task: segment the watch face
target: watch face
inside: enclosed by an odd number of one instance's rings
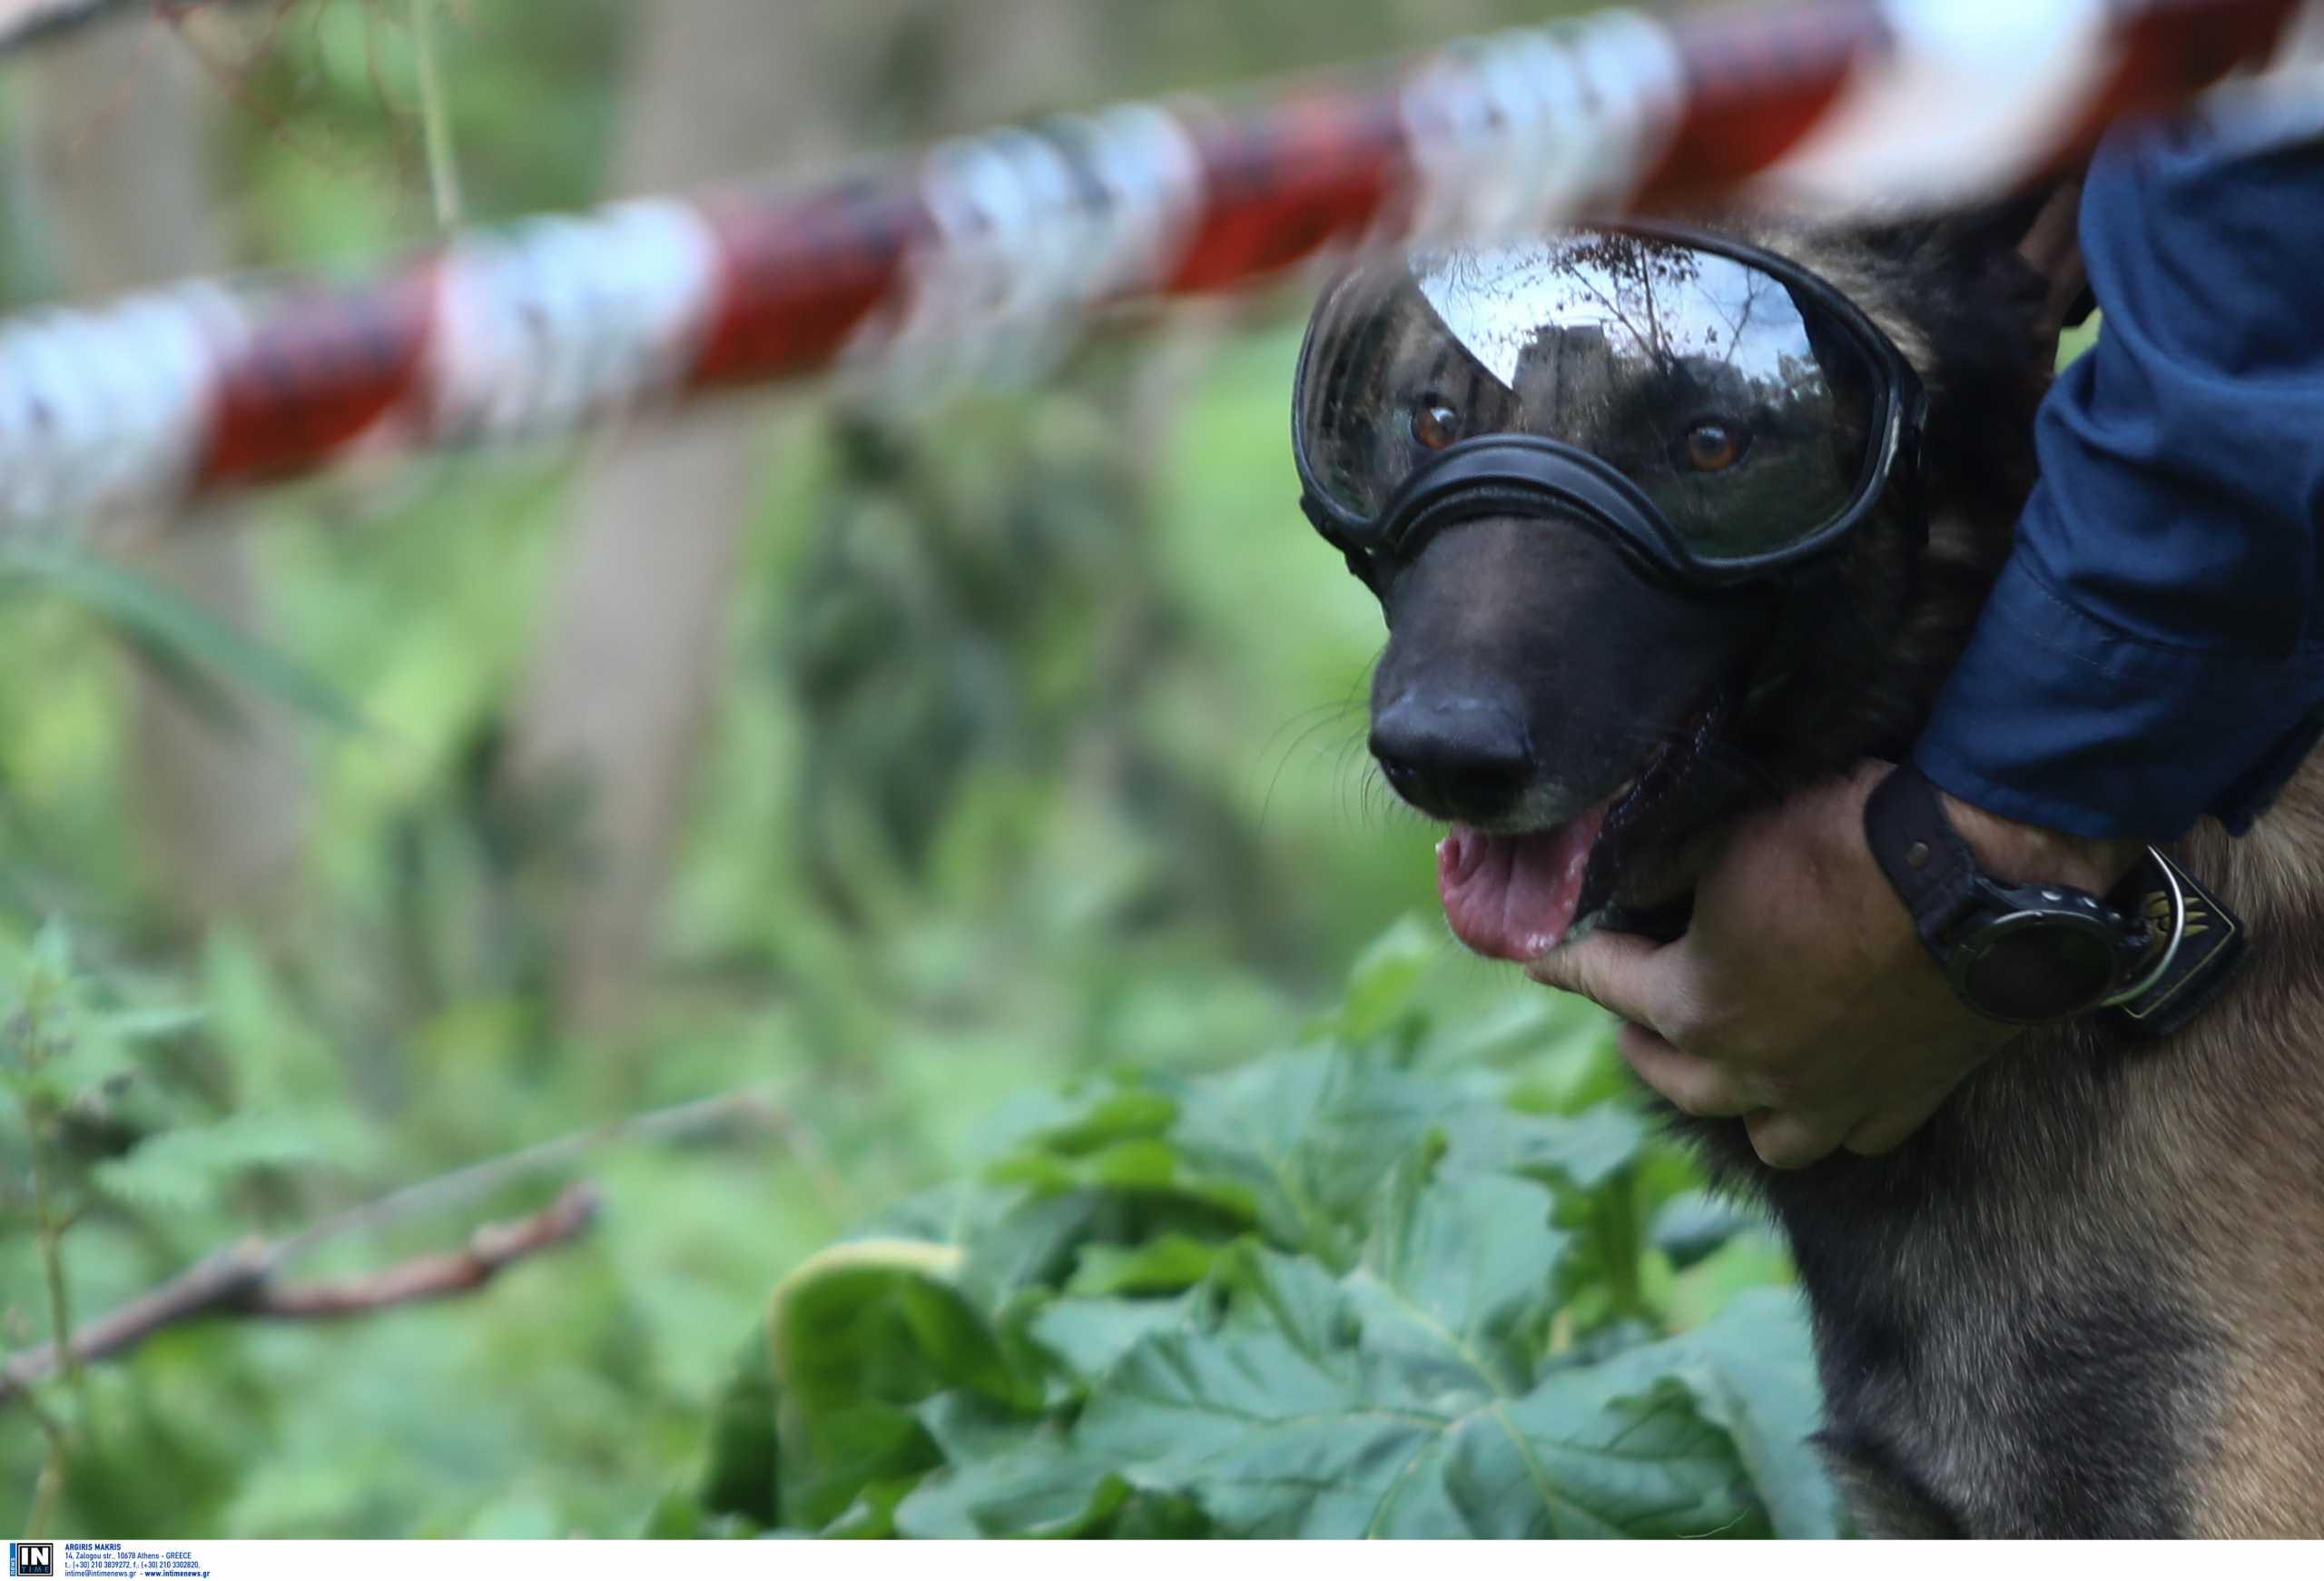
[[[1965,940],[1955,962],[1955,980],[1962,997],[1984,1015],[2012,1022],[2043,1022],[2063,1018],[2096,1006],[2113,986],[2118,944],[2105,924],[2094,918],[2044,913],[2020,913],[1994,921]]]

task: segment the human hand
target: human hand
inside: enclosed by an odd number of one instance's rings
[[[1892,765],[1868,760],[1849,776],[1738,821],[1698,882],[1689,931],[1667,946],[1631,935],[1599,933],[1552,952],[1527,967],[1537,982],[1583,994],[1624,1018],[1619,1047],[1640,1078],[1689,1114],[1744,1118],[1758,1154],[1773,1168],[1800,1169],[1840,1149],[1875,1154],[1897,1147],[1934,1112],[1963,1078],[2023,1029],[1982,1018],[1964,1006],[1917,937],[1909,917],[1872,856],[1863,831],[1864,802]],[[2102,894],[2128,871],[2140,848],[2135,842],[2088,840],[2014,823],[1945,796],[1945,813],[1990,873],[2014,882],[2059,882]]]

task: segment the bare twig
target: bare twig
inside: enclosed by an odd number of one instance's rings
[[[261,1286],[242,1309],[264,1318],[303,1320],[348,1317],[463,1293],[479,1288],[509,1264],[578,1238],[593,1224],[601,1202],[595,1187],[581,1182],[566,1189],[550,1206],[518,1221],[480,1227],[459,1251],[420,1256],[368,1276],[343,1280]]]
[[[290,1238],[284,1245],[286,1255],[294,1256],[321,1242],[478,1199],[524,1178],[563,1167],[597,1149],[617,1141],[684,1139],[737,1127],[770,1125],[794,1131],[797,1125],[767,1091],[743,1090],[625,1118],[480,1161],[397,1191],[340,1212]]]
[[[475,1290],[509,1263],[573,1240],[587,1228],[598,1203],[586,1186],[572,1187],[550,1207],[512,1224],[483,1227],[459,1252],[431,1254],[351,1280],[294,1285],[277,1283],[279,1270],[325,1241],[367,1231],[483,1197],[523,1179],[569,1165],[596,1149],[618,1141],[691,1138],[734,1128],[765,1126],[781,1130],[812,1172],[815,1157],[811,1133],[764,1090],[747,1089],[631,1116],[478,1162],[361,1203],[280,1240],[253,1237],[215,1253],[158,1288],[76,1329],[70,1349],[79,1364],[119,1354],[163,1329],[211,1312],[289,1319],[311,1319],[359,1314]],[[57,1369],[57,1351],[52,1343],[21,1352],[0,1366],[0,1408],[26,1398],[27,1386]]]
[[[64,1492],[71,1450],[71,1437],[66,1428],[41,1401],[36,1391],[28,1387],[21,1389],[16,1397],[33,1417],[45,1441],[46,1451],[36,1480],[31,1507],[24,1525],[28,1537],[34,1538],[46,1537]]]
[[[82,1365],[125,1351],[159,1331],[201,1316],[215,1313],[305,1320],[351,1316],[473,1290],[514,1262],[575,1240],[593,1223],[600,1201],[594,1188],[582,1183],[569,1188],[550,1206],[520,1220],[479,1228],[460,1251],[423,1255],[369,1275],[344,1280],[283,1286],[272,1281],[294,1243],[252,1238],[205,1260],[175,1279],[78,1329],[70,1353]],[[0,1369],[0,1405],[25,1397],[30,1385],[57,1369],[57,1348],[51,1344],[21,1353]]]

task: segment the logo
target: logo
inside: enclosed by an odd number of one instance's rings
[[[2184,900],[2185,923],[2182,932],[2185,937],[2199,936],[2210,932],[2210,917],[2200,897],[2190,894]],[[2166,927],[2173,921],[2175,909],[2170,894],[2159,891],[2148,894],[2146,907],[2151,920],[2160,927]]]
[[[12,1542],[9,1546],[10,1552],[9,1575],[13,1576],[49,1577],[54,1576],[54,1544],[47,1542]]]

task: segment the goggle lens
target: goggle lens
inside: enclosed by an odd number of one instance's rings
[[[1512,249],[1423,252],[1359,265],[1335,284],[1317,309],[1295,397],[1295,426],[1305,483],[1334,516],[1374,523],[1406,481],[1451,445],[1497,435],[1531,435],[1570,445],[1611,465],[1659,509],[1690,558],[1709,568],[1747,564],[1817,539],[1885,482],[1885,421],[1895,382],[1860,326],[1814,291],[1741,259],[1679,240],[1626,231],[1579,231]]]

